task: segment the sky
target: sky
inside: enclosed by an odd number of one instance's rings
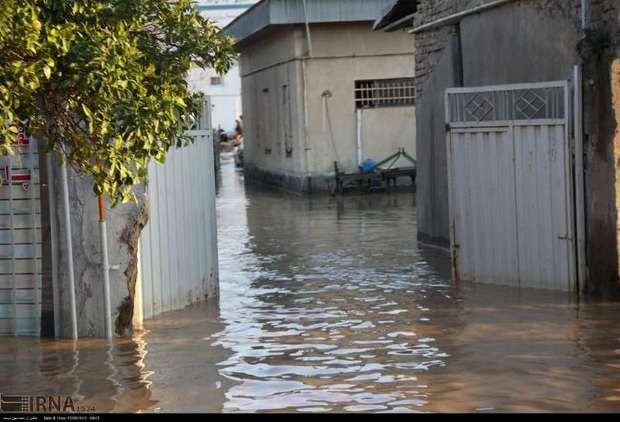
[[[247,9],[247,7],[242,7],[256,3],[259,0],[199,0],[195,2],[200,6],[204,6],[203,14],[216,22],[218,26],[223,27],[230,23],[234,18]]]

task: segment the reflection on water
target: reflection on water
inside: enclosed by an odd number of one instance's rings
[[[244,186],[242,176],[225,163],[219,189],[218,205],[221,300],[165,315],[147,323],[147,333],[111,344],[101,340],[82,340],[77,343],[4,338],[0,342],[0,392],[32,394],[69,394],[97,407],[98,411],[353,411],[620,411],[620,305],[608,303],[574,303],[566,294],[476,285],[451,285],[447,257],[443,252],[416,243],[415,205],[412,193],[334,198],[319,196],[309,198]]]

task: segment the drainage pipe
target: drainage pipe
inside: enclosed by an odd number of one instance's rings
[[[78,338],[76,303],[75,290],[74,267],[72,243],[71,224],[69,199],[66,158],[63,157],[63,161],[60,168],[61,172],[62,198],[64,210],[65,230],[65,238],[67,250],[68,279],[69,285],[70,311],[71,327],[71,338],[76,339]]]
[[[581,13],[582,27],[583,31],[588,29],[590,25],[591,7],[591,0],[581,0]]]
[[[312,58],[313,56],[312,40],[311,35],[308,16],[306,0],[302,0],[303,4],[304,15],[305,25],[306,35],[308,43],[308,47],[309,57]]]
[[[101,268],[103,279],[105,322],[106,338],[112,338],[112,323],[111,314],[110,291],[109,268],[109,261],[107,241],[107,234],[105,216],[105,204],[103,195],[98,195],[98,204],[101,245],[101,251],[102,257]]]
[[[356,110],[356,147],[357,161],[358,165],[361,165],[363,159],[362,140],[362,130],[363,114],[363,110],[360,108]]]
[[[574,97],[573,102],[574,114],[573,118],[574,124],[574,152],[575,160],[574,164],[575,172],[575,190],[576,194],[575,201],[576,236],[578,275],[578,290],[584,290],[587,282],[586,240],[586,233],[585,229],[586,225],[585,190],[584,163],[583,132],[583,91],[582,84],[583,78],[581,65],[574,66]]]
[[[304,152],[306,170],[307,186],[308,192],[312,191],[311,181],[313,165],[311,154],[311,148],[308,143],[309,124],[308,105],[308,91],[306,59],[302,57],[301,62],[301,68],[303,84],[303,105],[304,109],[303,120],[303,130]]]
[[[46,165],[48,192],[48,200],[50,228],[50,245],[52,280],[53,302],[54,324],[54,334],[56,338],[60,337],[61,328],[60,309],[60,293],[58,283],[57,241],[57,232],[56,209],[54,187],[52,153],[46,153]]]

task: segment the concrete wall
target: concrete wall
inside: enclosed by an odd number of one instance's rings
[[[387,34],[373,31],[370,23],[311,25],[313,56],[309,59],[304,27],[299,26],[278,28],[260,38],[240,47],[244,117],[246,128],[245,162],[247,177],[295,190],[328,190],[332,182],[334,161],[339,161],[342,169],[356,171],[356,127],[354,91],[355,80],[412,77],[414,66],[411,37],[405,32]],[[401,146],[415,156],[415,123],[413,107],[396,107],[388,109],[366,111],[363,133],[364,158],[383,159]],[[325,100],[323,94],[328,92],[329,96]]]
[[[78,331],[79,337],[98,337],[105,336],[103,286],[100,263],[101,255],[97,197],[93,192],[93,181],[91,177],[79,173],[68,167],[68,178],[75,285]],[[106,205],[109,263],[114,269],[110,271],[111,303],[112,317],[115,335],[125,335],[131,331],[131,320],[135,281],[132,276],[136,271],[135,263],[132,259],[136,252],[137,240],[132,237],[133,230],[139,229],[145,217],[144,202],[120,205],[113,209]],[[65,213],[61,194],[62,190],[59,165],[54,165],[53,173],[56,237],[58,247],[57,251],[60,321],[60,337],[70,336],[71,328],[68,281],[69,279],[67,245],[65,241]]]
[[[620,222],[618,222],[620,197],[620,140],[618,134],[619,122],[617,118],[619,106],[617,101],[618,85],[617,61],[620,56],[620,4],[615,0],[592,0],[592,22],[582,41],[577,46],[583,62],[584,74],[584,123],[586,174],[586,199],[588,258],[590,282],[586,289],[589,294],[608,296],[617,292],[620,286],[618,282]]]
[[[403,147],[408,154],[416,159],[416,137],[415,106],[408,106],[406,107],[392,107],[369,109],[363,111],[362,123],[362,148],[364,158],[371,158],[377,161],[393,154],[398,147]],[[405,161],[400,161],[394,164],[397,166],[408,166],[412,164]],[[386,121],[390,127],[386,129]]]
[[[579,60],[576,47],[580,37],[578,18],[570,9],[542,9],[535,2],[525,1],[508,6],[495,8],[483,14],[467,16],[460,24],[463,64],[464,86],[477,86],[491,83],[505,84],[572,79],[573,67]]]
[[[244,166],[248,177],[258,179],[288,187],[295,190],[306,190],[306,156],[304,130],[304,107],[302,75],[302,62],[294,59],[303,55],[303,32],[298,28],[293,30],[286,26],[268,34],[261,40],[259,45],[250,45],[241,49],[242,99],[245,130],[244,137]]]
[[[209,297],[217,297],[219,285],[215,212],[215,182],[211,133],[207,128],[195,143],[182,149],[169,151],[165,165],[152,162],[149,166],[150,178],[148,187],[140,186],[135,189],[140,200],[112,208],[106,203],[110,287],[113,330],[115,336],[125,336],[142,327],[142,321],[167,311],[176,310]],[[104,304],[97,197],[93,194],[93,179],[68,167],[68,179],[78,332],[79,337],[105,337]],[[65,235],[65,210],[63,205],[60,169],[57,160],[52,167],[52,179],[50,185],[55,211],[43,225],[44,253],[44,290],[53,290],[51,260],[56,259],[59,300],[59,337],[69,337],[71,333],[68,251]],[[54,317],[53,312],[44,312],[44,325],[50,325]],[[50,246],[52,227],[55,228],[55,254]],[[44,335],[52,335],[54,330],[50,327],[43,330]],[[48,202],[44,201],[46,212],[43,217],[47,219]]]
[[[418,226],[418,238],[423,241],[435,243],[447,247],[449,242],[449,220],[448,197],[447,158],[446,153],[444,96],[445,88],[457,86],[454,64],[453,52],[456,48],[452,39],[439,62],[425,84],[423,93],[416,98],[416,128],[418,161],[416,187]]]
[[[311,175],[318,179],[333,176],[333,163],[337,158],[342,169],[350,172],[357,171],[356,140],[355,80],[414,77],[414,57],[411,37],[405,32],[384,33],[372,31],[370,23],[339,25],[315,25],[312,30],[313,56],[306,64],[308,117],[308,142],[311,148],[312,162]],[[363,157],[379,160],[387,157],[399,147],[403,147],[415,157],[415,130],[414,107],[391,107],[389,108],[364,110],[362,131]],[[332,92],[326,111],[322,96],[325,91]],[[329,124],[324,124],[325,112],[329,112]]]

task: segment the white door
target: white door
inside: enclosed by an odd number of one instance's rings
[[[571,146],[568,134],[569,115],[568,88],[565,82],[474,88],[448,89],[446,96],[448,135],[447,144],[448,156],[451,235],[453,269],[456,279],[487,283],[566,290],[576,290],[576,253]]]

